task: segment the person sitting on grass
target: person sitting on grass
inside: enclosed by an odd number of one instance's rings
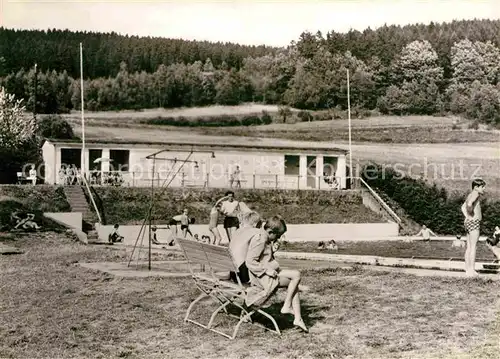
[[[254,305],[259,306],[265,303],[278,287],[287,287],[287,294],[281,312],[283,314],[290,314],[294,315],[294,319],[293,324],[304,331],[309,332],[302,318],[301,313],[299,294],[299,290],[307,290],[308,288],[303,286],[299,288],[301,277],[300,271],[295,270],[285,269],[281,269],[278,263],[274,257],[273,249],[273,245],[287,230],[286,223],[282,217],[278,216],[272,216],[264,225],[259,236],[252,236],[246,258],[246,265],[249,271],[250,276],[251,286],[248,290],[245,302],[247,306]]]
[[[459,234],[456,235],[456,239],[454,239],[452,243],[452,247],[458,247],[460,248],[465,247],[465,242],[462,240],[462,236]]]
[[[158,245],[162,244],[158,241],[157,236],[157,228],[158,227],[154,226],[152,228],[152,243]]]
[[[119,225],[120,224],[115,224],[112,231],[109,235],[108,237],[108,241],[110,244],[123,242],[124,237],[122,236],[118,233]]]
[[[338,246],[335,241],[335,239],[334,241],[333,239],[329,241],[326,247],[326,249],[336,251],[338,250]]]

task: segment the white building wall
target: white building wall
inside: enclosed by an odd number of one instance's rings
[[[44,165],[44,182],[47,184],[55,184],[57,180],[57,175],[56,166],[57,162],[56,153],[56,149],[54,145],[46,141],[42,147],[42,153]]]
[[[215,158],[211,158],[211,152],[203,152],[193,153],[188,160],[198,162],[198,168],[192,163],[182,163],[189,157],[189,151],[166,151],[158,154],[154,167],[155,187],[170,182],[175,173],[179,171],[169,185],[173,187],[179,187],[184,186],[226,188],[230,186],[230,176],[239,165],[240,169],[241,188],[264,188],[307,189],[307,157],[312,156],[316,158],[316,171],[317,179],[315,189],[327,189],[320,177],[323,175],[323,155],[308,154],[307,152],[299,153],[274,153],[262,151],[248,151],[244,150],[215,151]],[[145,158],[162,149],[155,147],[141,148],[132,146],[129,151],[129,172],[123,171],[122,175],[125,185],[142,187],[151,185],[151,181],[153,177],[153,159]],[[53,166],[48,175],[50,183],[59,182],[58,173],[61,163],[61,149],[49,143],[44,150],[44,160],[48,167]],[[299,156],[299,175],[285,175],[285,154]],[[341,177],[342,188],[346,187],[346,160],[345,155],[339,155],[337,176]],[[89,149],[102,149],[102,158],[109,158],[112,147],[101,147],[96,144],[88,145],[85,158],[89,161]],[[112,162],[104,161],[102,165],[102,172],[113,170]],[[177,162],[163,160],[167,158],[172,160],[177,158]],[[123,145],[115,149],[126,149]],[[336,155],[325,155],[331,157]]]
[[[340,180],[341,188],[344,189],[346,188],[346,156],[344,155],[340,155],[338,159],[337,170],[337,177],[340,177]]]

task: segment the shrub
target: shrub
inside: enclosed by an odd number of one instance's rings
[[[315,121],[325,121],[332,120],[332,118],[333,118],[331,114],[327,112],[321,112],[314,114],[313,119]]]
[[[479,121],[476,120],[474,121],[468,125],[469,130],[470,129],[477,130],[479,129]]]
[[[169,126],[192,127],[204,126],[211,127],[234,126],[240,126],[241,124],[240,120],[237,117],[228,115],[220,115],[222,116],[201,117],[197,117],[187,118],[182,116],[178,117],[158,117],[151,119],[142,120],[141,123],[145,124],[156,125]]]
[[[313,119],[313,115],[308,111],[303,110],[299,111],[297,115],[300,120],[300,121],[305,122],[311,122]]]
[[[292,114],[292,112],[289,106],[279,106],[278,109],[279,116],[281,117],[282,121],[282,123],[287,123],[287,118],[291,116]]]
[[[273,118],[271,117],[267,111],[262,111],[261,122],[266,125],[271,124],[273,122]]]
[[[255,115],[249,115],[242,118],[241,123],[244,126],[260,125],[262,123],[261,118]]]

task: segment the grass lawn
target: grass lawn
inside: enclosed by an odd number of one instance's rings
[[[97,246],[83,246],[46,233],[43,237],[25,236],[5,244],[23,248],[26,254],[1,257],[0,265],[0,311],[0,357],[41,358],[111,358],[344,358],[456,358],[460,352],[468,358],[497,358],[500,329],[496,316],[500,282],[449,278],[419,277],[360,269],[310,270],[303,272],[303,282],[313,289],[302,297],[304,319],[311,329],[310,334],[304,334],[291,329],[291,319],[278,315],[283,336],[279,337],[247,324],[242,325],[238,339],[230,341],[204,329],[182,322],[187,305],[199,294],[189,278],[158,278],[122,279],[81,268],[76,262],[99,261],[122,261],[126,259],[126,252]],[[284,294],[280,291],[271,309],[274,314],[279,310]],[[208,310],[209,302],[201,306]]]
[[[400,258],[422,257],[450,259],[451,258],[459,258],[463,259],[465,252],[465,248],[452,247],[452,241],[438,240],[433,240],[429,242],[417,241],[408,242],[398,241],[340,241],[337,243],[339,248],[338,251],[328,250],[318,250],[318,242],[289,242],[281,246],[280,250],[284,251],[309,252],[316,252],[347,255],[361,255],[391,257]],[[480,242],[477,247],[476,259],[494,260],[497,259],[484,243]]]

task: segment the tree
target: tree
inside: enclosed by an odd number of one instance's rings
[[[384,112],[399,114],[433,114],[440,110],[441,106],[441,102],[439,89],[443,81],[443,69],[440,67],[437,54],[428,41],[413,41],[403,49],[399,58],[393,66],[393,78],[392,82],[397,85],[390,86],[385,96],[379,100],[380,109]]]
[[[38,129],[39,134],[42,138],[57,139],[71,139],[75,138],[71,125],[65,120],[60,116],[49,116],[44,118],[39,122]]]
[[[36,136],[36,124],[34,119],[30,116],[24,115],[25,108],[22,104],[22,100],[16,100],[14,95],[10,94],[9,95],[3,86],[0,90],[0,159],[0,183],[15,183],[16,179],[16,173],[20,171],[28,162],[37,162],[39,159],[38,142]]]
[[[7,75],[6,66],[6,61],[4,57],[0,56],[0,77]]]
[[[7,93],[3,86],[0,90],[0,147],[7,149],[14,149],[33,138],[36,130],[36,123],[32,117],[24,115],[25,108],[22,104],[22,100],[16,100],[14,95]]]
[[[473,43],[467,39],[454,44],[451,50],[451,64],[453,72],[452,84],[471,84],[475,81],[485,84],[487,83],[495,85],[499,81],[500,71],[498,64],[500,63],[500,50],[489,41],[485,43],[481,42],[477,42]]]

